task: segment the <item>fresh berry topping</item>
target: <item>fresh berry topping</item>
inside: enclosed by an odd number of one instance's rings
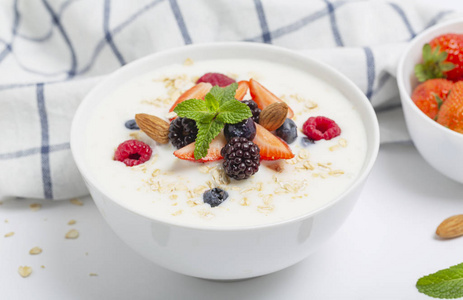
[[[213,86],[209,83],[199,83],[194,86],[182,94],[176,101],[169,110],[169,112],[172,112],[177,105],[177,104],[190,99],[204,99],[205,95],[209,92],[212,87]]]
[[[219,134],[210,144],[208,150],[207,155],[199,160],[195,160],[194,156],[195,144],[196,143],[192,143],[182,148],[175,151],[174,154],[177,157],[183,160],[187,160],[197,162],[207,162],[216,161],[222,159],[221,150],[225,145],[226,141],[223,134]]]
[[[249,118],[245,120],[235,124],[226,124],[224,128],[224,134],[227,141],[230,141],[232,138],[237,137],[243,137],[249,139],[247,140],[251,140],[255,137],[256,133],[256,126],[252,118]]]
[[[314,144],[315,142],[315,141],[307,137],[303,137],[301,140],[301,145],[304,147],[308,147]]]
[[[418,85],[413,92],[411,98],[418,108],[429,117],[433,119],[436,117],[440,107],[446,100],[450,90],[453,86],[453,82],[445,79],[430,79]]]
[[[225,87],[237,81],[225,75],[218,73],[206,73],[196,81],[197,84],[202,82],[209,83],[213,86],[217,85],[221,87]]]
[[[140,141],[136,140],[127,140],[119,145],[116,150],[114,156],[114,160],[121,161],[127,166],[135,166],[143,163],[149,160],[152,153],[152,149],[146,144]]]
[[[252,115],[252,120],[253,118],[254,122],[259,123],[259,119],[261,111],[261,110],[257,105],[257,103],[252,100],[243,100],[242,102],[246,104],[250,109],[253,116]]]
[[[273,103],[278,102],[285,102],[276,96],[255,80],[251,79],[249,82],[249,86],[250,92],[252,98],[257,104],[260,109],[264,109],[267,106]],[[294,114],[291,108],[289,108],[287,118],[292,118]]]
[[[320,116],[316,117],[310,117],[303,125],[303,133],[308,136],[311,140],[317,141],[322,139],[329,140],[340,135],[341,131],[339,127],[336,122],[326,117]]]
[[[449,94],[447,99],[441,107],[438,114],[437,121],[440,124],[449,128],[450,129],[463,134],[463,81],[458,81],[460,82],[455,83],[452,89]]]
[[[135,120],[136,119],[132,119],[125,122],[125,127],[130,130],[140,130],[140,129]]]
[[[172,144],[178,149],[182,148],[185,146],[194,142],[196,138],[198,131],[195,121],[187,118],[177,118],[171,122],[169,128],[169,132],[168,137]]]
[[[246,94],[249,89],[249,85],[247,81],[241,81],[239,82],[238,83],[238,87],[235,94],[235,98],[238,100],[242,100]]]
[[[208,190],[203,193],[203,199],[204,203],[208,203],[211,207],[215,207],[219,205],[225,201],[228,197],[228,193],[226,191],[219,188],[215,188]]]
[[[289,159],[295,157],[290,148],[284,141],[277,137],[260,125],[256,123],[256,135],[253,141],[260,149],[260,155],[261,159],[266,160]]]
[[[277,129],[276,130],[276,135],[281,138],[287,143],[290,144],[296,140],[297,136],[297,127],[295,123],[291,119],[287,118],[283,124]]]
[[[247,179],[258,171],[260,163],[259,147],[244,137],[233,137],[220,152],[224,158],[223,168],[225,172],[228,176],[237,180]]]

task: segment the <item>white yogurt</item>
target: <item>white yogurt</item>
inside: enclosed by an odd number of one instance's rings
[[[98,183],[118,201],[135,210],[156,219],[184,225],[218,227],[240,227],[267,224],[290,219],[313,211],[328,203],[346,190],[358,175],[363,165],[366,153],[366,133],[359,115],[351,103],[335,88],[313,76],[281,64],[251,60],[224,59],[172,65],[139,76],[121,86],[100,103],[95,109],[86,128],[87,134],[86,159]],[[126,130],[124,123],[138,113],[152,114],[165,119],[169,109],[180,93],[193,86],[196,79],[207,72],[219,72],[235,77],[238,81],[253,78],[286,101],[296,114],[294,120],[298,127],[298,139],[289,146],[296,156],[293,160],[269,162],[262,161],[259,171],[249,179],[240,181],[230,180],[223,174],[221,161],[203,164],[178,159],[172,154],[176,149],[171,145],[159,145],[141,132]],[[322,140],[307,146],[302,145],[302,125],[310,116],[324,116],[335,120],[342,130],[341,135],[329,141]],[[134,167],[127,167],[121,162],[113,160],[114,151],[120,143],[134,137],[150,145],[154,151],[151,159],[144,164]],[[229,193],[228,199],[219,206],[212,208],[201,199],[205,190],[218,185]],[[281,172],[268,168],[269,164],[278,164],[283,167]],[[249,93],[244,99],[250,99]]]

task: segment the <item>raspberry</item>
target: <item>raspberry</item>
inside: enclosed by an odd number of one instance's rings
[[[217,85],[221,87],[225,87],[237,81],[225,75],[218,73],[206,73],[201,77],[197,80],[196,84],[203,82],[207,82],[213,85],[213,86]]]
[[[336,123],[336,122],[326,117],[320,116],[316,117],[310,117],[303,125],[303,133],[313,140],[317,141],[322,139],[329,140],[340,135],[341,131],[340,127]]]
[[[221,154],[224,158],[223,166],[226,174],[230,177],[238,180],[247,179],[258,171],[260,163],[260,150],[257,145],[245,138],[241,137],[234,137],[221,149]]]
[[[177,118],[172,121],[169,128],[169,132],[168,137],[172,144],[178,149],[182,148],[187,145],[194,142],[197,136],[198,130],[195,121],[187,118]]]
[[[143,163],[149,160],[152,153],[152,149],[146,144],[140,141],[136,140],[127,140],[119,145],[116,150],[114,156],[114,160],[123,162],[126,166],[130,166],[130,167],[138,165]]]
[[[250,109],[252,113],[252,119],[255,121],[253,122],[259,123],[260,116],[261,110],[258,106],[257,103],[252,100],[243,100],[242,103],[245,103]]]

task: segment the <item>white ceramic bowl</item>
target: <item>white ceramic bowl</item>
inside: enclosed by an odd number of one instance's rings
[[[120,238],[136,251],[157,264],[173,271],[197,277],[218,280],[234,280],[255,277],[277,271],[292,265],[305,258],[333,235],[351,212],[376,158],[379,146],[379,131],[376,116],[368,100],[354,84],[341,74],[330,67],[288,50],[268,45],[245,43],[220,43],[188,46],[154,54],[126,65],[95,87],[82,102],[73,121],[71,135],[71,147],[74,158],[93,198],[103,216]],[[228,58],[239,58],[277,61],[312,74],[328,82],[344,94],[358,110],[366,128],[368,149],[363,167],[358,177],[342,195],[320,208],[295,219],[273,224],[235,229],[182,226],[166,223],[132,211],[120,201],[109,197],[107,191],[95,181],[85,159],[84,152],[86,140],[85,129],[93,108],[98,103],[118,87],[134,77],[162,66],[183,62],[188,57],[195,61]]]
[[[430,28],[414,38],[403,54],[400,61],[397,72],[397,78],[400,95],[407,126],[411,137],[416,147],[420,153],[428,163],[441,173],[458,182],[463,183],[463,135],[444,127],[425,115],[413,102],[410,96],[413,90],[418,84],[418,82],[414,74],[414,66],[421,61],[421,54],[423,45],[439,35],[446,33],[463,33],[463,19],[458,19],[435,26]]]

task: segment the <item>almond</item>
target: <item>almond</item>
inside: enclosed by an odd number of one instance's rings
[[[285,121],[289,109],[287,104],[283,102],[275,102],[264,108],[261,113],[260,116],[259,124],[268,130],[271,131],[278,129]]]
[[[450,217],[443,221],[438,227],[436,231],[436,233],[439,237],[446,238],[454,238],[463,235],[463,215],[456,215],[451,217]]]
[[[161,144],[165,144],[169,142],[168,134],[169,132],[169,123],[155,116],[146,114],[136,114],[135,119],[137,124],[143,132],[147,134],[152,139]]]

